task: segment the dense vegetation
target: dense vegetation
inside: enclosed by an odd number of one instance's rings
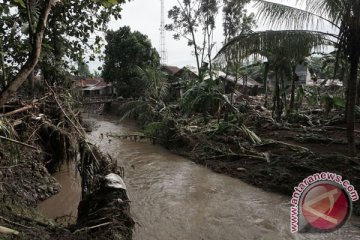
[[[160,65],[159,55],[155,48],[153,48],[149,39],[138,31],[132,32],[129,27],[123,27],[116,31],[111,31],[107,32],[106,39],[107,43],[105,51],[105,61],[103,69],[103,76],[107,82],[113,82],[119,94],[124,97],[138,97],[142,95],[144,87],[147,87],[141,84],[141,73],[138,68],[145,68],[149,67],[156,68]]]

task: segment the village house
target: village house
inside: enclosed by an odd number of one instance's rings
[[[181,98],[183,94],[184,90],[184,81],[191,73],[191,77],[195,78],[196,77],[197,79],[197,76],[193,74],[188,70],[187,71],[185,67],[181,69],[175,66],[162,65],[160,69],[164,74],[166,76],[169,83],[171,87],[169,90],[170,99],[168,100],[175,100]]]
[[[173,76],[181,69],[176,66],[162,65],[160,68],[161,71],[167,76]]]
[[[236,91],[241,92],[245,92],[249,94],[250,95],[256,95],[261,91],[263,90],[263,84],[259,83],[255,80],[248,76],[241,76],[236,79],[236,77],[231,75],[227,75],[226,73],[219,71],[218,78],[224,83],[225,89],[225,93],[228,94],[232,93]]]
[[[295,72],[298,77],[298,81],[295,83],[298,85],[312,85],[313,83],[312,77],[308,67],[307,66],[303,64],[298,64],[295,70]],[[267,83],[270,89],[273,89],[275,85],[275,73],[273,72],[269,74]],[[285,84],[287,85],[291,85],[291,78],[286,78],[285,80]]]
[[[75,80],[75,84],[77,89],[80,91],[80,95],[84,97],[100,97],[111,96],[115,94],[116,93],[114,88],[111,83],[107,83],[101,78],[90,78],[86,79],[81,79]]]

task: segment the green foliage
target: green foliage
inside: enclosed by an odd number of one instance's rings
[[[235,37],[226,44],[223,47],[218,53],[217,56],[225,53],[235,48],[237,53],[242,58],[246,58],[252,55],[259,55],[266,56],[269,51],[278,53],[289,58],[298,58],[303,56],[307,56],[312,49],[318,47],[318,48],[322,45],[331,43],[323,33],[304,30],[280,30],[276,31],[265,31],[241,34]]]
[[[91,76],[91,75],[88,64],[83,61],[84,60],[79,60],[78,63],[78,70],[77,74],[78,76],[86,78]]]
[[[142,69],[138,67],[136,69],[140,76],[138,80],[141,84],[142,88],[142,96],[136,100],[130,101],[123,104],[119,109],[123,119],[128,118],[133,118],[145,123],[159,120],[161,118],[160,113],[164,116],[170,111],[168,107],[165,102],[168,92],[169,86],[167,82],[165,77],[159,69],[155,68],[150,68]]]
[[[9,121],[4,118],[0,118],[0,136],[7,137],[5,138],[13,139],[15,140],[18,136],[15,130]],[[19,154],[20,154],[18,147],[18,145],[14,144],[10,144],[9,147],[10,147],[9,150],[11,156],[11,160],[10,164],[17,164],[17,162],[20,156]]]
[[[166,126],[163,122],[152,122],[147,125],[144,130],[144,134],[149,137],[156,138],[159,134]]]
[[[255,20],[254,18],[254,14],[247,14],[247,10],[245,9],[245,5],[251,1],[247,0],[224,0],[223,14],[224,16],[223,26],[225,39],[226,43],[230,39],[238,35],[239,34],[248,33],[252,31],[251,29],[256,26]]]
[[[214,113],[219,104],[219,95],[221,95],[214,80],[208,79],[198,83],[197,83],[187,91],[185,93],[182,99],[181,105],[185,112],[189,113],[201,111],[201,112],[205,113],[209,112]]]
[[[201,82],[196,82],[190,89],[186,91],[180,103],[183,110],[188,114],[199,112],[203,113],[205,120],[208,113],[209,114],[213,115],[220,112],[222,108],[225,108],[227,112],[237,114],[240,112],[232,104],[228,98],[223,92],[222,86],[221,86],[215,81],[211,79],[207,79]]]
[[[312,73],[313,77],[314,80],[321,79],[326,79],[324,80],[333,79],[339,79],[343,81],[345,80],[346,74],[346,70],[348,67],[348,65],[344,59],[337,59],[336,52],[332,52],[332,53],[327,54],[310,58],[309,63],[310,72]]]
[[[345,99],[342,99],[344,98],[338,96],[334,96],[330,94],[325,94],[325,95],[321,97],[321,103],[323,104],[326,111],[329,112],[334,108],[345,108]]]
[[[19,4],[22,8],[26,8],[26,6],[23,0],[14,0],[15,3]]]
[[[210,77],[212,77],[213,71],[212,61],[213,61],[212,53],[215,45],[213,35],[215,27],[216,17],[218,13],[218,9],[220,4],[220,0],[184,0],[182,1],[177,1],[177,4],[168,12],[168,16],[171,20],[170,24],[165,25],[166,30],[174,32],[173,36],[175,40],[179,40],[181,37],[187,40],[188,46],[192,47],[195,56],[199,79],[201,82],[205,75],[205,69],[208,68],[209,70]],[[198,34],[200,31],[202,35]]]
[[[41,57],[39,66],[35,69],[35,73],[42,72],[47,80],[52,84],[61,84],[64,75],[68,72],[77,70],[72,67],[79,57],[84,55],[85,52],[90,55],[90,59],[95,59],[95,55],[101,52],[102,42],[101,34],[97,34],[94,40],[90,40],[92,34],[106,30],[110,17],[120,18],[121,6],[127,0],[68,0],[54,6],[48,20],[46,32],[44,38]],[[0,29],[1,45],[0,49],[4,49],[4,59],[7,79],[13,79],[16,75],[23,64],[27,59],[32,47],[37,24],[41,13],[47,1],[43,0],[38,1],[32,0],[17,0],[15,1],[5,0],[0,5],[0,15],[2,27]]]
[[[328,112],[335,108],[344,109],[346,105],[346,102],[344,98],[341,90],[332,90],[324,87],[314,86],[298,86],[296,93],[296,104],[298,109],[302,105],[304,100],[306,100],[306,104],[311,108],[318,107],[322,107]]]
[[[102,74],[106,81],[114,83],[117,89],[118,94],[124,97],[138,97],[142,95],[144,87],[143,84],[141,71],[139,72],[138,68],[145,69],[149,67],[155,68],[159,66],[159,55],[154,47],[153,48],[151,43],[147,36],[136,31],[132,32],[129,27],[123,27],[116,31],[108,31],[106,37],[107,45],[105,51],[105,62]]]

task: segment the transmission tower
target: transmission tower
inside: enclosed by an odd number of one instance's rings
[[[167,55],[165,33],[165,22],[164,5],[164,0],[161,0],[161,16],[160,33],[160,53],[161,63],[162,65],[166,65],[167,63]]]

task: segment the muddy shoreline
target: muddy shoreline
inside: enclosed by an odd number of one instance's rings
[[[158,144],[162,145],[172,152],[185,157],[218,173],[225,174],[268,191],[292,196],[295,187],[307,177],[316,173],[325,172],[335,173],[350,181],[358,192],[360,191],[360,162],[358,158],[350,159],[344,155],[347,153],[346,136],[344,129],[344,123],[340,121],[332,124],[322,130],[323,126],[312,126],[299,124],[289,127],[289,124],[285,126],[269,121],[265,113],[253,120],[252,116],[256,114],[260,115],[254,106],[245,122],[255,134],[264,141],[260,144],[249,143],[248,139],[234,131],[224,131],[220,133],[216,131],[209,131],[213,125],[197,119],[164,118],[159,120],[163,123],[158,131],[152,136]],[[360,216],[360,201],[355,201],[353,205],[353,214]],[[138,124],[146,131],[149,123],[141,119],[137,119]],[[261,155],[251,156],[244,154],[237,154],[243,152],[249,153],[248,149],[254,150]],[[116,106],[109,115],[118,115]],[[260,120],[266,123],[261,125],[256,123]],[[357,142],[360,143],[360,136],[357,136]],[[212,124],[218,124],[215,118]],[[360,128],[360,121],[356,126]],[[357,148],[360,152],[360,144]],[[266,157],[261,156],[265,153]]]
[[[0,144],[0,239],[116,239],[127,240],[131,239],[134,223],[130,215],[130,204],[127,197],[126,188],[121,183],[121,170],[115,162],[86,140],[86,134],[82,125],[81,112],[75,112],[77,108],[76,102],[61,90],[53,89],[42,98],[29,102],[14,102],[8,111],[15,111],[10,116],[0,118],[0,132],[2,137]],[[51,174],[58,171],[64,165],[74,168],[81,180],[81,200],[76,221],[67,221],[65,216],[63,222],[59,223],[45,217],[36,209],[38,203],[60,192],[61,186]],[[117,216],[113,216],[114,211],[118,212]],[[16,111],[18,109],[25,109],[25,111]]]

